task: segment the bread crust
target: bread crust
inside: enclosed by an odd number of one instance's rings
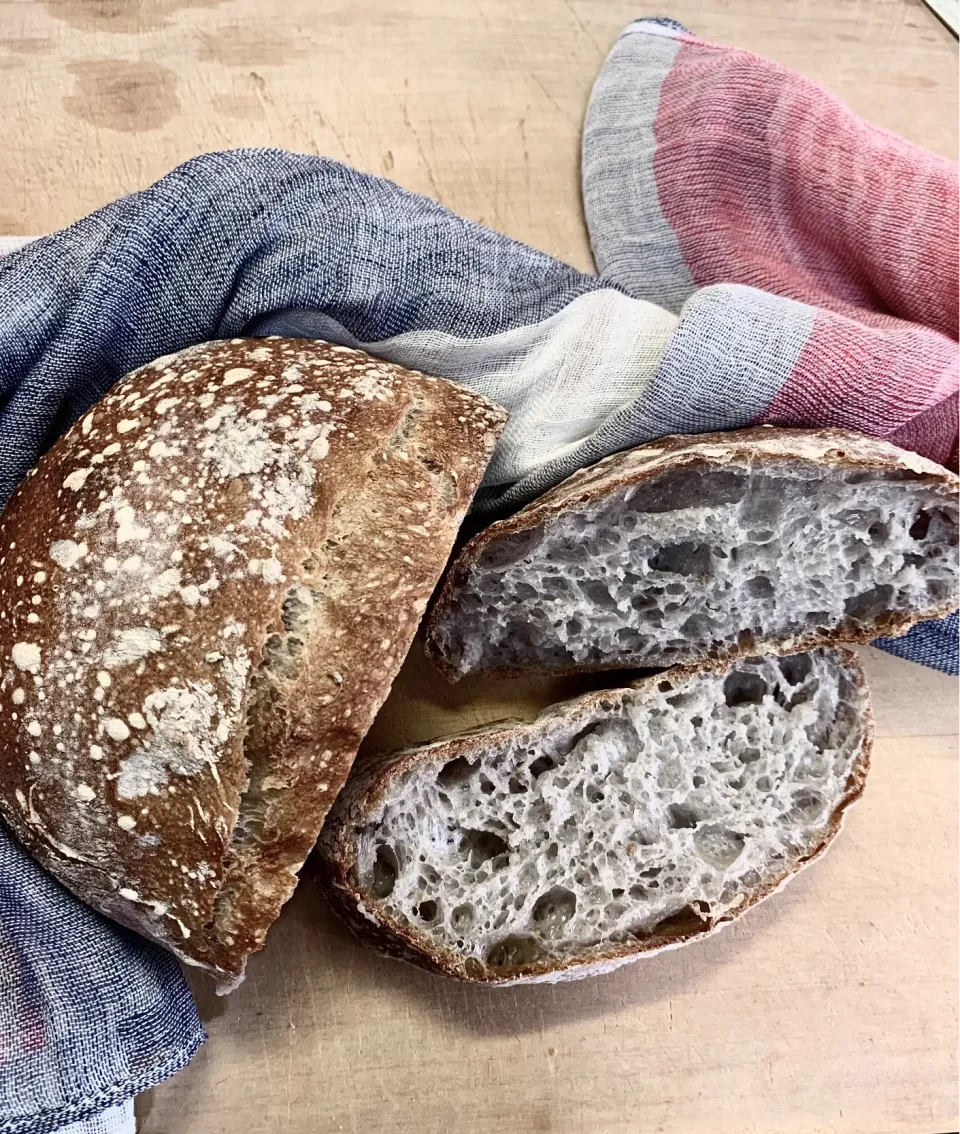
[[[799,871],[822,855],[839,832],[848,809],[863,795],[873,742],[873,717],[865,675],[857,655],[848,649],[835,650],[864,701],[861,748],[843,796],[827,819],[824,837],[814,849],[766,881],[735,910],[719,918],[703,917],[699,926],[670,929],[632,940],[591,948],[585,955],[537,961],[510,968],[491,968],[475,958],[464,958],[438,946],[428,935],[367,901],[357,878],[356,835],[385,804],[396,781],[412,770],[442,765],[461,756],[471,762],[482,752],[491,734],[497,734],[498,747],[522,737],[524,745],[533,745],[559,716],[579,710],[601,709],[627,696],[654,690],[666,678],[677,688],[683,680],[710,673],[723,674],[730,665],[716,660],[675,668],[639,679],[625,688],[596,691],[546,709],[531,723],[510,724],[498,723],[389,755],[363,754],[323,828],[315,857],[317,882],[341,918],[360,939],[382,953],[445,976],[474,983],[501,986],[574,980],[611,971],[625,963],[672,949],[714,933],[786,885]]]
[[[448,681],[456,682],[465,674],[441,646],[443,624],[456,617],[459,590],[467,583],[470,572],[490,544],[505,537],[529,531],[572,508],[596,501],[626,488],[642,485],[665,473],[695,467],[718,470],[747,459],[757,468],[787,460],[811,461],[829,468],[871,471],[896,470],[917,481],[935,485],[955,494],[960,486],[959,477],[936,463],[883,441],[844,429],[792,429],[770,426],[759,426],[726,433],[669,436],[628,451],[616,453],[578,472],[514,514],[485,528],[466,544],[448,568],[426,619],[425,653]],[[785,637],[759,639],[751,634],[738,643],[716,646],[711,656],[722,661],[757,654],[790,654],[840,643],[867,643],[880,636],[900,637],[919,621],[945,616],[957,606],[953,596],[921,612],[885,612],[866,627],[851,620],[834,628],[815,628]],[[524,672],[560,674],[624,668],[623,658],[613,657],[597,662],[551,666],[533,660],[522,666]],[[490,676],[508,676],[519,671],[516,665],[475,669]]]
[[[53,446],[10,499],[0,521],[0,815],[39,861],[84,901],[230,983],[242,974],[247,955],[262,945],[406,653],[505,420],[505,413],[464,389],[326,342],[272,338],[217,341],[162,358],[128,376]]]

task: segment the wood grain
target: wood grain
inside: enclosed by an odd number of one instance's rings
[[[956,682],[867,649],[879,737],[867,792],[831,853],[782,893],[716,938],[577,985],[500,991],[461,987],[367,953],[331,916],[307,877],[235,996],[222,1001],[194,982],[211,1039],[188,1069],[138,1101],[141,1134],[273,1134],[481,1132],[723,1134],[930,1134],[957,1128],[957,835]],[[0,0],[0,146],[0,234],[45,232],[150,182],[198,151],[243,145],[275,145],[338,158],[436,197],[452,208],[585,268],[592,266],[581,217],[578,172],[579,126],[597,68],[621,26],[644,11],[629,0],[50,0]],[[917,0],[673,0],[668,12],[700,34],[763,53],[825,83],[863,116],[941,154],[956,157],[957,82],[955,41]],[[415,651],[376,724],[370,743],[392,745],[511,713],[522,715],[574,690],[564,682],[438,682]]]
[[[199,151],[263,144],[331,156],[434,197],[458,211],[584,268],[593,266],[582,222],[578,176],[579,132],[588,95],[601,60],[621,28],[645,9],[624,0],[238,0],[0,0],[0,74],[5,108],[0,118],[0,233],[47,232],[154,180]],[[947,156],[956,157],[957,82],[954,40],[919,0],[673,0],[668,13],[705,37],[755,50],[825,83],[866,118]]]

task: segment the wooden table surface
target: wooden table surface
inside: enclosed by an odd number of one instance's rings
[[[869,649],[863,652],[874,692],[878,736],[868,790],[831,853],[785,891],[715,938],[576,985],[498,991],[466,988],[375,957],[335,922],[307,877],[237,993],[222,1001],[193,981],[211,1039],[188,1069],[138,1101],[141,1134],[527,1132],[633,1132],[755,1134],[842,1132],[934,1134],[957,1129],[957,721],[955,681]],[[579,131],[591,81],[621,26],[645,10],[626,0],[0,0],[0,234],[37,233],[61,226],[124,192],[142,187],[196,152],[240,145],[272,145],[339,158],[431,195],[463,213],[589,270],[591,262],[582,222],[577,171]],[[667,11],[703,36],[751,48],[823,81],[866,118],[955,159],[957,85],[955,41],[917,0],[673,0]],[[564,690],[549,682],[465,682],[451,690],[433,680],[415,651],[375,726],[372,743],[392,744],[542,705]]]

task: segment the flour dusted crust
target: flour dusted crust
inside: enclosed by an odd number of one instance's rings
[[[449,567],[427,622],[426,653],[451,682],[472,671],[506,675],[519,669],[564,672],[629,667],[658,667],[769,652],[789,653],[838,642],[868,642],[881,635],[903,635],[915,622],[949,613],[957,604],[957,477],[942,466],[882,441],[843,429],[787,429],[763,426],[728,433],[671,436],[609,457],[573,475],[512,516],[489,526],[472,539]],[[754,579],[738,553],[749,549],[757,527],[759,541],[784,553],[774,511],[791,486],[796,494],[781,510],[800,555],[766,563]],[[793,570],[796,577],[781,593],[810,603],[791,627],[765,628],[769,599]],[[850,589],[850,611],[822,611],[814,581],[838,598],[843,587]],[[886,551],[891,556],[876,585],[867,578],[857,595],[861,564]],[[831,508],[803,498],[803,486],[819,480],[832,491]],[[739,518],[753,503],[765,503],[769,513],[751,523]],[[929,539],[911,529],[911,507],[929,522]],[[733,589],[710,588],[715,575]],[[668,522],[676,525],[672,540],[662,532]],[[660,491],[674,494],[669,503],[655,498]]]
[[[503,985],[580,980],[714,933],[772,894],[826,851],[865,786],[873,735],[869,695],[861,666],[852,651],[826,649],[803,655],[677,667],[618,689],[597,691],[547,708],[531,723],[502,722],[392,754],[363,756],[328,817],[318,844],[318,880],[337,912],[365,943],[388,955],[467,982]],[[384,848],[392,855],[392,874],[378,891],[377,865]],[[650,889],[671,872],[686,880],[670,892]]]
[[[329,343],[271,338],[209,343],[160,359],[131,374],[53,446],[14,494],[0,520],[0,815],[37,858],[83,900],[230,982],[238,977],[280,909],[404,656],[506,416],[464,389]]]

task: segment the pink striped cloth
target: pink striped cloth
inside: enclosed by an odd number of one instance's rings
[[[623,285],[632,295],[680,310],[696,290],[727,284],[745,285],[809,305],[805,334],[782,382],[756,420],[787,425],[821,424],[858,429],[956,467],[958,363],[958,187],[957,166],[859,119],[825,88],[752,53],[699,40],[669,21],[644,20],[629,26],[617,42],[597,81],[584,132],[584,175],[586,209],[600,274]],[[793,321],[801,312],[786,308],[771,318]],[[750,313],[733,302],[730,320]]]

